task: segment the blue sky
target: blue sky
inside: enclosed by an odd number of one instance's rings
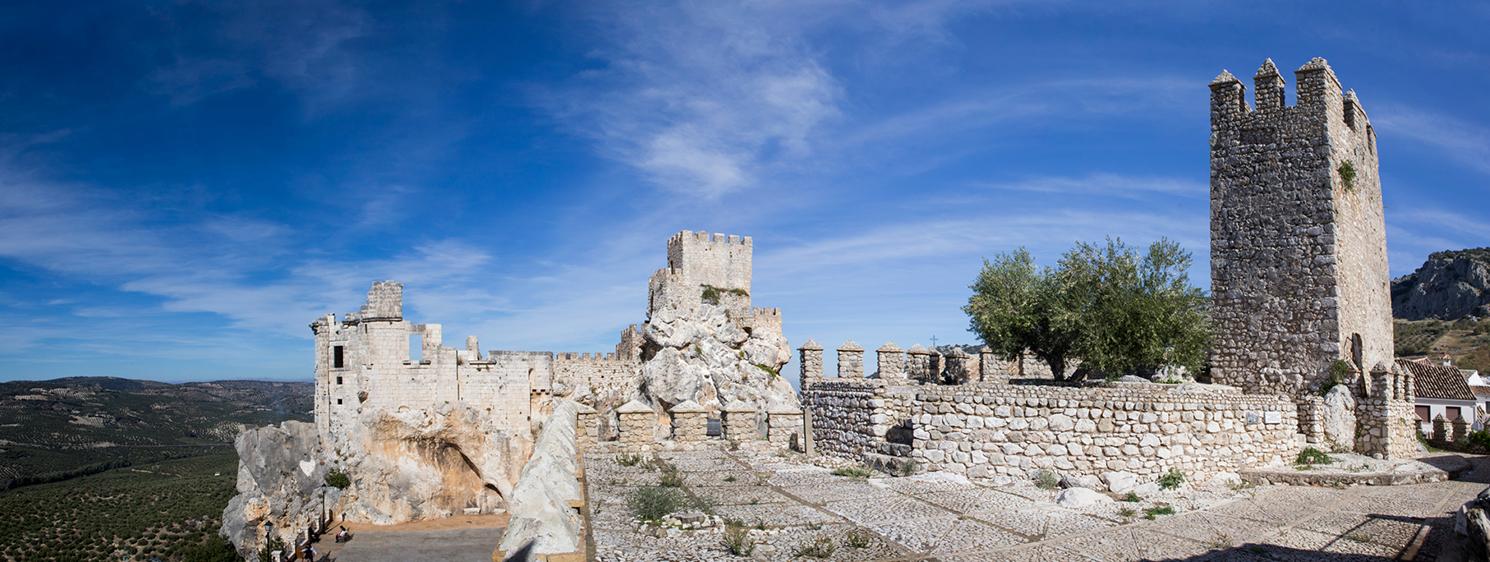
[[[0,380],[104,374],[178,381],[235,377],[309,379],[312,367],[308,323],[321,313],[354,310],[371,280],[404,280],[408,318],[442,323],[449,342],[478,334],[485,349],[609,351],[620,328],[643,319],[647,276],[665,263],[665,239],[680,229],[748,234],[756,241],[754,302],[781,308],[793,346],[811,336],[830,348],[850,337],[864,345],[971,342],[961,306],[983,257],[1025,245],[1047,264],[1075,241],[1117,235],[1137,245],[1170,236],[1195,253],[1194,283],[1208,286],[1208,81],[1224,67],[1245,78],[1268,56],[1290,73],[1314,55],[1328,58],[1345,87],[1355,89],[1378,132],[1393,275],[1409,272],[1434,250],[1490,245],[1490,99],[1490,8],[1480,4],[1137,3],[983,2],[564,3],[364,5],[329,3],[115,3],[58,10],[54,4],[7,5],[0,18],[0,253]]]

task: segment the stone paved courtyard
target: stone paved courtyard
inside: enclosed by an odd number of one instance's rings
[[[1222,560],[1434,560],[1451,533],[1453,510],[1484,488],[1490,472],[1486,459],[1475,459],[1475,469],[1459,481],[1388,487],[1325,488],[1285,486],[1236,487],[1203,485],[1145,496],[1138,502],[1116,501],[1079,509],[1059,508],[1054,502],[1057,492],[1021,482],[997,487],[937,474],[903,478],[860,478],[834,475],[830,469],[808,464],[805,458],[746,452],[703,451],[660,455],[683,473],[685,491],[709,504],[717,516],[749,525],[756,545],[752,558],[760,560],[801,560],[800,548],[821,537],[835,545],[829,560]],[[720,529],[689,531],[659,529],[635,523],[626,502],[636,488],[658,484],[659,471],[619,465],[614,454],[590,454],[585,463],[594,560],[740,560],[726,553]],[[1146,510],[1168,505],[1175,513],[1145,518]],[[869,540],[851,546],[846,539],[854,529]]]

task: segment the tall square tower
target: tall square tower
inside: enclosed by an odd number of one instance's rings
[[[1343,93],[1337,77],[1324,59],[1316,58],[1296,70],[1297,98],[1294,106],[1285,105],[1285,80],[1269,58],[1254,76],[1256,108],[1249,107],[1242,82],[1225,70],[1211,84],[1211,254],[1214,334],[1212,377],[1215,382],[1237,386],[1251,392],[1302,394],[1316,392],[1329,377],[1332,362],[1342,358],[1362,373],[1393,363],[1393,337],[1382,199],[1374,132],[1353,91]]]

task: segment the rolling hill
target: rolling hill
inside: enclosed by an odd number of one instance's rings
[[[312,382],[219,381],[176,384],[106,377],[79,377],[39,381],[0,382],[0,490],[28,484],[58,480],[117,467],[229,451],[241,425],[264,425],[290,419],[311,420]]]

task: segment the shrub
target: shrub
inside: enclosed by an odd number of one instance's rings
[[[687,504],[687,498],[681,491],[675,488],[656,486],[650,486],[636,489],[628,499],[628,505],[636,516],[643,521],[650,523],[656,523],[666,516],[678,510]]]
[[[1172,490],[1177,488],[1186,481],[1185,474],[1176,468],[1172,468],[1162,476],[1157,481],[1161,488],[1165,490]]]
[[[1331,464],[1334,460],[1325,453],[1314,447],[1308,447],[1299,452],[1295,460],[1295,464],[1312,466],[1318,464]]]
[[[339,470],[330,470],[325,477],[325,485],[340,489],[344,489],[350,486],[350,480],[347,474]]]
[[[722,543],[730,554],[736,556],[749,556],[753,553],[755,545],[753,540],[749,535],[749,530],[741,524],[732,522],[726,525]]]
[[[1162,515],[1171,515],[1175,513],[1173,507],[1167,504],[1151,507],[1144,510],[1144,517],[1149,520],[1153,520]]]
[[[701,297],[703,302],[710,304],[719,304],[720,291],[715,287],[706,285],[703,289]]]
[[[858,478],[867,478],[873,474],[873,470],[863,467],[859,467],[843,467],[832,470],[832,474],[836,476]]]
[[[795,555],[801,557],[824,559],[831,557],[836,550],[836,546],[830,537],[819,535],[812,541],[801,546],[796,550]]]
[[[1059,487],[1059,479],[1054,472],[1042,470],[1037,472],[1034,478],[1035,485],[1041,489],[1052,490]]]
[[[1136,503],[1141,501],[1141,497],[1134,491],[1130,491],[1120,500],[1126,502]]]
[[[860,549],[867,548],[872,544],[873,536],[870,532],[864,529],[857,528],[852,530],[846,535],[845,544],[851,548]]]
[[[1342,183],[1346,191],[1353,191],[1355,187],[1356,171],[1351,162],[1347,161],[1342,163],[1338,166],[1337,171],[1340,175]]]
[[[1479,450],[1490,450],[1490,430],[1482,429],[1482,430],[1470,432],[1467,437],[1467,441],[1470,447]]]

